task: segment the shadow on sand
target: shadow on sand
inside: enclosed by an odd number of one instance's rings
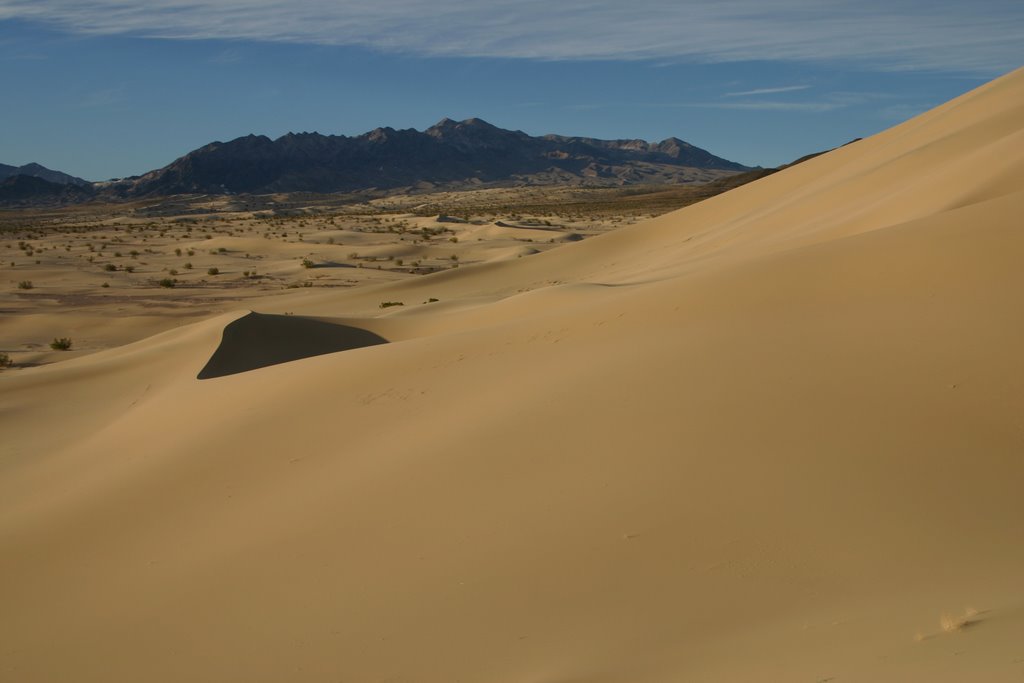
[[[253,312],[225,326],[219,347],[196,377],[201,380],[225,376],[310,357],[387,343],[386,339],[369,331],[320,319],[281,315],[263,314]]]

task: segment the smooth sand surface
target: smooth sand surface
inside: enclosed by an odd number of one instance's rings
[[[347,290],[298,290],[261,298],[258,317],[229,312],[112,350],[0,375],[0,679],[14,681],[386,681],[560,683],[707,681],[1020,681],[1024,673],[1024,196],[1024,71],[1017,71],[900,126],[681,211],[541,254]],[[197,379],[221,345],[276,363],[223,360],[221,376]]]

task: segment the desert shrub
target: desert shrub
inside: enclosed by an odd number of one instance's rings
[[[109,284],[108,282],[104,282],[101,286],[103,288],[109,288]]]
[[[175,276],[179,273],[178,272],[177,270],[172,268],[172,269],[169,270],[169,275],[174,276]]]
[[[216,267],[212,267],[207,270],[207,274],[210,275],[218,275],[220,272],[218,268]]]
[[[301,263],[302,266],[307,269],[310,269],[315,267],[315,265],[313,261],[307,258],[302,260]]]
[[[158,286],[166,288],[174,288],[176,285],[176,280],[172,278],[164,278],[158,281]]]
[[[50,344],[51,349],[55,350],[59,350],[66,351],[70,349],[72,345],[71,339],[66,337],[62,337],[60,338],[55,338]]]
[[[402,302],[387,301],[379,303],[379,308],[383,309],[386,308],[396,306],[404,306],[404,303]]]
[[[107,264],[104,266],[104,270],[110,272],[116,271],[117,269],[116,265],[112,264]]]
[[[28,290],[33,289],[34,285],[33,285],[32,281],[27,280],[23,280],[18,283],[18,289]]]
[[[130,273],[134,272],[134,266],[130,265],[127,265],[123,267],[124,271]]]
[[[12,366],[13,362],[7,353],[3,352],[0,352],[0,369],[4,368],[8,368]]]
[[[186,269],[191,269],[193,268],[193,264],[190,262],[186,262],[183,267]]]

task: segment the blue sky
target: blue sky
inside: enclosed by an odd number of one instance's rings
[[[481,117],[501,127],[544,133],[658,140],[675,135],[721,156],[750,165],[775,165],[882,130],[1024,64],[1024,3],[1017,0],[630,0],[382,0],[355,2],[347,0],[208,0],[0,0],[0,162],[19,165],[33,161],[92,180],[137,174],[159,167],[205,143],[256,133],[276,137],[293,130],[352,135],[380,126],[424,128],[443,118]]]

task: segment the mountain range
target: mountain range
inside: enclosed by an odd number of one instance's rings
[[[6,176],[0,182],[0,206],[26,206],[80,203],[93,197],[95,193],[91,183],[84,183],[52,181],[40,176],[23,173]],[[73,178],[61,173],[44,169],[53,174]]]
[[[14,166],[0,163],[0,180],[20,175],[38,178],[60,185],[73,185],[81,187],[87,187],[93,185],[88,181],[62,172],[49,169],[37,163],[31,163],[20,166]]]
[[[655,143],[638,140],[611,140],[553,135],[534,137],[520,131],[503,130],[478,118],[456,121],[446,118],[426,130],[382,128],[354,137],[293,132],[274,140],[262,135],[250,135],[225,142],[213,142],[191,152],[162,168],[134,177],[94,184],[35,164],[19,167],[0,165],[0,178],[26,175],[56,184],[90,188],[107,198],[130,198],[184,194],[261,194],[281,192],[333,193],[408,188],[457,188],[499,183],[539,185],[564,184],[617,185],[706,181],[749,169],[742,165],[722,158],[674,137]],[[15,199],[24,202],[34,187],[41,199],[68,193],[36,183],[21,182]],[[0,190],[0,201],[9,198]]]
[[[504,130],[475,117],[459,122],[446,118],[424,131],[382,128],[354,137],[292,132],[275,140],[254,135],[206,145],[157,170],[109,185],[108,190],[122,196],[296,192],[329,193],[407,187],[476,185],[511,181],[527,184],[554,184],[569,183],[620,184],[706,180],[747,168],[672,137],[656,144],[640,140],[603,140],[553,135],[533,137],[523,132]]]

